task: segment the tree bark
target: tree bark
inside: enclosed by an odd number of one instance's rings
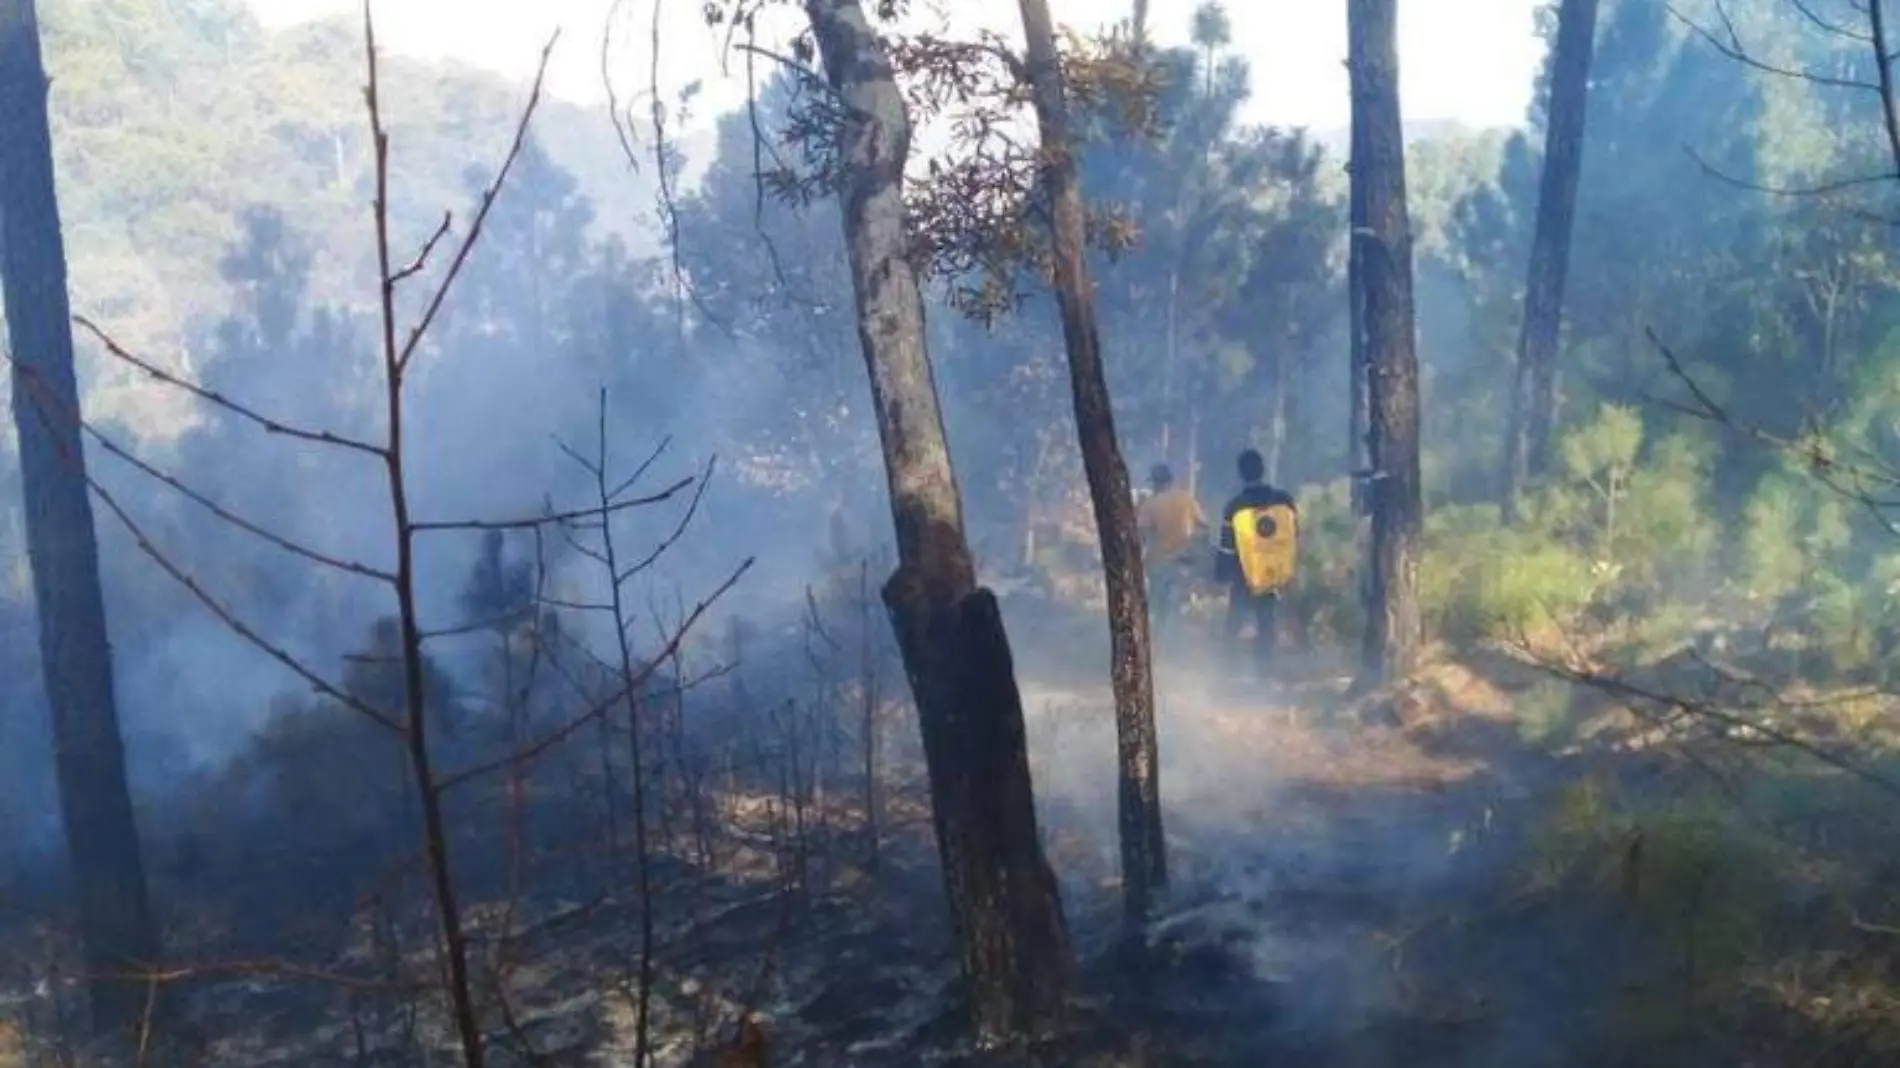
[[[1284,485],[1284,457],[1291,407],[1290,392],[1293,339],[1288,335],[1282,342],[1274,347],[1266,358],[1268,362],[1267,385],[1269,392],[1268,422],[1263,449],[1267,481],[1275,485]]]
[[[978,587],[926,345],[922,294],[911,262],[902,183],[912,129],[890,61],[859,0],[804,0],[829,83],[842,102],[843,225],[858,314],[858,326],[886,468],[900,566],[883,589],[916,703],[931,786],[933,813],[952,925],[978,1039],[988,1042],[1044,1033],[1058,1022],[1077,981],[1057,884],[1039,839],[1022,710],[1008,642],[994,595]]]
[[[1517,358],[1500,500],[1504,520],[1514,523],[1524,483],[1549,471],[1558,404],[1557,368],[1564,293],[1579,180],[1598,0],[1562,0],[1553,54],[1545,150]]]
[[[89,490],[84,464],[64,249],[59,218],[47,107],[48,91],[33,0],[0,0],[0,266],[12,359],[13,408],[19,445],[27,543],[37,607],[43,682],[51,714],[62,816],[78,893],[92,1016],[100,1032],[129,1030],[142,1019],[147,986],[135,974],[155,968],[158,949],[125,767]]]
[[[1358,179],[1356,163],[1365,155],[1363,123],[1356,109],[1349,125],[1349,242],[1348,246],[1349,350],[1349,437],[1346,456],[1348,473],[1363,472],[1368,467],[1367,446],[1368,424],[1364,252],[1368,235],[1363,182]],[[1361,483],[1355,474],[1353,484],[1354,501],[1358,503]]]
[[[1092,281],[1086,260],[1086,209],[1071,147],[1070,120],[1048,0],[1020,0],[1028,73],[1040,132],[1043,181],[1048,194],[1055,284],[1067,353],[1078,438],[1093,507],[1105,577],[1111,652],[1110,678],[1115,701],[1118,740],[1119,826],[1125,928],[1138,937],[1148,917],[1154,895],[1167,884],[1166,850],[1159,794],[1158,753],[1147,590],[1136,511],[1128,471],[1116,437],[1111,397],[1104,370]]]
[[[1396,36],[1396,0],[1349,0],[1349,62],[1355,137],[1352,183],[1363,203],[1366,232],[1353,238],[1362,260],[1366,364],[1371,506],[1368,613],[1361,658],[1360,686],[1374,686],[1409,673],[1416,664],[1422,642],[1417,586],[1423,526],[1420,456],[1419,380],[1415,339],[1411,233],[1407,206]]]
[[[1367,496],[1373,484],[1365,475],[1371,466],[1368,454],[1368,380],[1365,303],[1365,252],[1368,236],[1364,186],[1357,173],[1356,162],[1366,155],[1365,120],[1356,107],[1350,118],[1349,141],[1349,221],[1347,277],[1349,350],[1349,436],[1346,452],[1355,549],[1370,555],[1365,518],[1372,504]],[[1365,617],[1370,620],[1377,610],[1371,568],[1362,566],[1355,570],[1356,589]]]

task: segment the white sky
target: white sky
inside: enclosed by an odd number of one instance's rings
[[[1534,0],[1401,0],[1400,10],[1401,93],[1408,120],[1455,119],[1481,126],[1521,123],[1540,51],[1531,29]],[[603,99],[601,39],[616,0],[376,0],[374,9],[383,43],[393,51],[425,57],[449,57],[523,79],[531,75],[542,43],[558,26],[563,32],[551,66],[550,87],[561,96],[588,103]],[[1234,51],[1251,61],[1256,96],[1245,118],[1329,129],[1346,125],[1345,0],[1228,0]],[[706,83],[695,127],[743,101],[743,67],[721,76],[721,39],[701,22],[702,0],[619,0],[613,51],[616,89],[623,99],[648,85],[651,21],[658,2],[662,24],[660,85],[669,98],[695,77]],[[942,9],[956,10],[955,25],[966,30],[975,24],[1016,35],[1016,0],[935,0],[936,13],[915,18],[938,25]],[[247,0],[267,23],[282,24],[322,14],[360,10],[360,0]],[[1086,30],[1127,15],[1131,0],[1051,0],[1056,20]],[[1151,4],[1153,30],[1163,42],[1185,41],[1193,0],[1160,0]]]

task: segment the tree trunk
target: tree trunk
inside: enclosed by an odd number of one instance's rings
[[[1420,414],[1418,369],[1415,343],[1411,237],[1407,206],[1396,36],[1396,0],[1349,0],[1349,60],[1355,141],[1352,180],[1364,207],[1367,234],[1355,237],[1355,247],[1361,247],[1366,354],[1369,457],[1372,469],[1368,608],[1359,683],[1370,687],[1406,675],[1415,666],[1421,643],[1417,582],[1423,523],[1420,465]]]
[[[1284,485],[1284,457],[1290,410],[1291,364],[1293,343],[1289,336],[1268,355],[1268,383],[1269,397],[1268,420],[1263,448],[1267,481],[1275,485]]]
[[[1348,169],[1350,182],[1349,201],[1348,289],[1349,307],[1349,437],[1346,456],[1348,472],[1363,472],[1367,467],[1368,410],[1367,405],[1367,362],[1365,308],[1365,277],[1364,254],[1368,239],[1364,187],[1358,176],[1356,163],[1365,153],[1362,120],[1356,110],[1351,118]],[[1354,475],[1354,501],[1359,502],[1360,478]]]
[[[101,1032],[131,1028],[143,1017],[146,984],[123,976],[155,968],[158,948],[125,769],[88,482],[85,473],[63,241],[58,213],[44,71],[33,0],[0,0],[0,266],[12,359],[13,406],[19,446],[27,542],[38,614],[43,683],[51,714],[63,822],[78,892],[93,1021]]]
[[[954,935],[979,1040],[994,1041],[1043,1032],[1058,1021],[1077,981],[1056,880],[1038,834],[1020,694],[996,599],[978,586],[926,346],[923,300],[912,264],[901,183],[909,149],[910,123],[889,59],[858,0],[804,0],[830,85],[842,101],[843,224],[858,313],[858,325],[885,462],[900,565],[884,589],[917,708],[931,786],[933,814]]]
[[[1202,425],[1199,406],[1190,411],[1186,443],[1187,451],[1186,470],[1187,486],[1190,495],[1198,499],[1201,448],[1202,440]]]
[[[1160,443],[1160,457],[1163,462],[1172,462],[1172,429],[1176,411],[1174,382],[1178,363],[1179,349],[1179,300],[1180,280],[1178,267],[1170,266],[1165,322],[1166,331],[1163,358],[1162,407],[1163,419]]]
[[[1356,107],[1350,119],[1349,145],[1348,320],[1349,344],[1349,436],[1346,452],[1355,549],[1370,557],[1365,518],[1371,505],[1367,495],[1373,485],[1365,475],[1371,465],[1368,455],[1368,381],[1365,302],[1365,254],[1368,238],[1364,183],[1359,179],[1356,162],[1365,156],[1365,121]],[[1355,570],[1357,590],[1364,614],[1369,621],[1377,610],[1371,568],[1362,566]]]
[[[1069,365],[1079,444],[1093,507],[1105,577],[1111,649],[1110,678],[1115,701],[1118,740],[1119,826],[1125,925],[1131,935],[1140,936],[1155,894],[1167,885],[1166,850],[1159,797],[1157,739],[1147,591],[1136,512],[1128,471],[1117,441],[1110,393],[1103,365],[1092,281],[1086,260],[1086,209],[1072,153],[1070,121],[1048,0],[1020,0],[1028,70],[1042,146],[1042,177],[1049,195],[1055,283]]]
[[[1545,150],[1517,358],[1500,500],[1505,521],[1516,521],[1519,496],[1527,479],[1540,477],[1549,470],[1558,403],[1556,377],[1564,291],[1579,180],[1598,0],[1562,0],[1553,55]]]

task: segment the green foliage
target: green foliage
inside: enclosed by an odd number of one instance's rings
[[[1852,538],[1843,498],[1798,472],[1782,472],[1766,477],[1744,508],[1740,534],[1742,571],[1750,597],[1776,601],[1795,593],[1838,553],[1847,548]]]
[[[1697,596],[1705,590],[1722,536],[1721,527],[1712,514],[1707,496],[1709,464],[1693,440],[1673,432],[1647,448],[1645,457],[1628,479],[1621,522],[1613,530],[1612,552],[1624,569],[1624,579],[1651,595]]]
[[[1538,533],[1504,527],[1498,522],[1496,508],[1487,504],[1439,508],[1428,518],[1426,554],[1421,564],[1420,599],[1428,630],[1453,643],[1468,643],[1488,639],[1521,639],[1566,622],[1587,605],[1600,587],[1589,560],[1578,550]]]
[[[239,218],[259,204],[275,208],[320,240],[311,296],[324,301],[361,298],[370,249],[368,123],[362,106],[363,45],[353,18],[267,32],[240,0],[55,0],[40,3],[51,88],[50,105],[76,311],[101,317],[128,348],[164,361],[186,349],[194,319],[219,317],[230,305],[217,264],[240,236]],[[499,78],[386,56],[382,60],[396,187],[393,226],[399,244],[420,243],[447,208],[462,212],[470,202],[465,173],[498,164],[526,96],[523,87]],[[535,127],[540,143],[576,177],[606,232],[633,233],[646,210],[643,186],[590,111],[552,99],[543,103]],[[117,365],[91,365],[89,405],[129,426],[141,437],[162,440],[183,431],[189,417]]]
[[[1719,785],[1706,777],[1668,778],[1664,791],[1639,790],[1609,777],[1589,776],[1562,792],[1536,817],[1519,903],[1567,926],[1560,938],[1579,937],[1610,996],[1592,1007],[1592,1028],[1610,1048],[1636,1053],[1635,1063],[1673,1063],[1686,1038],[1701,1044],[1723,1032],[1746,1034],[1748,1044],[1785,1043],[1798,1050],[1853,1049],[1878,1064],[1900,1047],[1891,1012],[1899,999],[1883,934],[1858,934],[1863,915],[1891,915],[1883,829],[1855,819],[1866,799],[1863,786],[1772,758],[1752,767],[1747,778]]]
[[[1798,456],[1778,459],[1735,427],[1812,441],[1832,459],[1899,464],[1900,288],[1884,232],[1827,203],[1751,193],[1746,182],[1814,180],[1880,157],[1877,114],[1789,80],[1759,77],[1709,49],[1654,4],[1605,4],[1566,308],[1565,399],[1555,469],[1527,497],[1524,521],[1506,530],[1490,507],[1543,145],[1537,106],[1528,131],[1457,131],[1412,145],[1408,174],[1417,241],[1430,514],[1421,590],[1429,627],[1459,644],[1590,627],[1665,644],[1719,600],[1797,630],[1803,662],[1833,673],[1870,673],[1892,645],[1893,535]],[[363,294],[366,160],[357,28],[339,21],[268,34],[236,0],[69,0],[45,5],[56,127],[79,307],[102,314],[134,348],[190,352],[215,379],[283,352],[359,349],[350,307]],[[1140,53],[1159,93],[1141,137],[1091,136],[1078,153],[1088,194],[1138,223],[1139,241],[1096,265],[1104,346],[1129,463],[1204,464],[1198,483],[1210,509],[1227,493],[1226,457],[1250,442],[1268,452],[1276,482],[1303,486],[1307,563],[1293,600],[1317,638],[1356,639],[1359,532],[1344,486],[1343,181],[1337,159],[1304,131],[1243,126],[1250,73],[1212,3],[1180,19],[1191,45]],[[644,210],[616,145],[576,109],[549,102],[521,166],[528,192],[491,223],[490,241],[444,325],[448,345],[494,357],[544,348],[643,394],[721,406],[721,450],[745,485],[864,518],[879,478],[835,213],[828,203],[760,208],[760,174],[782,151],[802,90],[790,74],[765,85],[756,113],[725,116],[702,184],[680,191],[676,256],[691,287],[655,299],[671,266],[595,240],[605,231],[631,232]],[[974,533],[990,565],[1060,570],[1091,551],[1056,322],[1033,304],[989,329],[933,314],[931,340]],[[501,148],[522,94],[497,80],[390,59],[386,66],[397,169],[399,239],[419,238]],[[1852,60],[1771,2],[1737,4],[1742,33],[1779,63]],[[153,437],[176,437],[187,422],[113,368],[92,381],[92,409]],[[717,373],[627,355],[677,324],[735,350]],[[1659,394],[1691,406],[1679,370],[1736,426],[1698,425],[1649,401]],[[227,447],[209,431],[181,447],[196,462]],[[267,377],[307,395],[314,381],[277,367]],[[1673,371],[1642,335],[1652,327],[1679,362]],[[250,284],[265,273],[285,278],[278,292]]]
[[[1532,893],[1560,895],[1578,906],[1593,898],[1612,908],[1618,929],[1643,936],[1644,951],[1625,961],[1624,992],[1607,1023],[1624,1042],[1641,1044],[1702,1023],[1683,1014],[1717,992],[1733,997],[1752,979],[1749,969],[1772,943],[1793,868],[1785,847],[1747,828],[1717,801],[1698,799],[1656,806],[1620,797],[1602,781],[1587,780],[1563,792],[1541,822],[1526,875]]]

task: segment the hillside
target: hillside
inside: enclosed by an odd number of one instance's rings
[[[1431,142],[1486,140],[1498,138],[1510,131],[1504,127],[1477,127],[1456,119],[1430,118],[1408,120],[1405,124],[1405,134],[1407,142],[1414,145]],[[1350,145],[1350,128],[1342,126],[1312,131],[1313,139],[1330,153],[1342,159],[1348,154]]]
[[[362,106],[363,58],[359,28],[336,21],[269,31],[237,0],[48,0],[42,3],[55,137],[76,310],[98,317],[125,338],[161,359],[186,358],[187,325],[196,317],[217,317],[228,304],[217,266],[237,235],[240,211],[258,203],[283,209],[309,233],[326,236],[318,254],[318,297],[332,297],[369,261],[369,140]],[[471,181],[499,161],[529,87],[464,67],[385,57],[385,90],[392,141],[398,232],[420,236],[446,210],[469,204]],[[604,115],[595,110],[546,99],[535,123],[536,138],[595,206],[595,224],[640,246],[641,219],[652,214],[651,182],[630,170]],[[122,379],[95,365],[94,410],[107,417],[128,415]]]

